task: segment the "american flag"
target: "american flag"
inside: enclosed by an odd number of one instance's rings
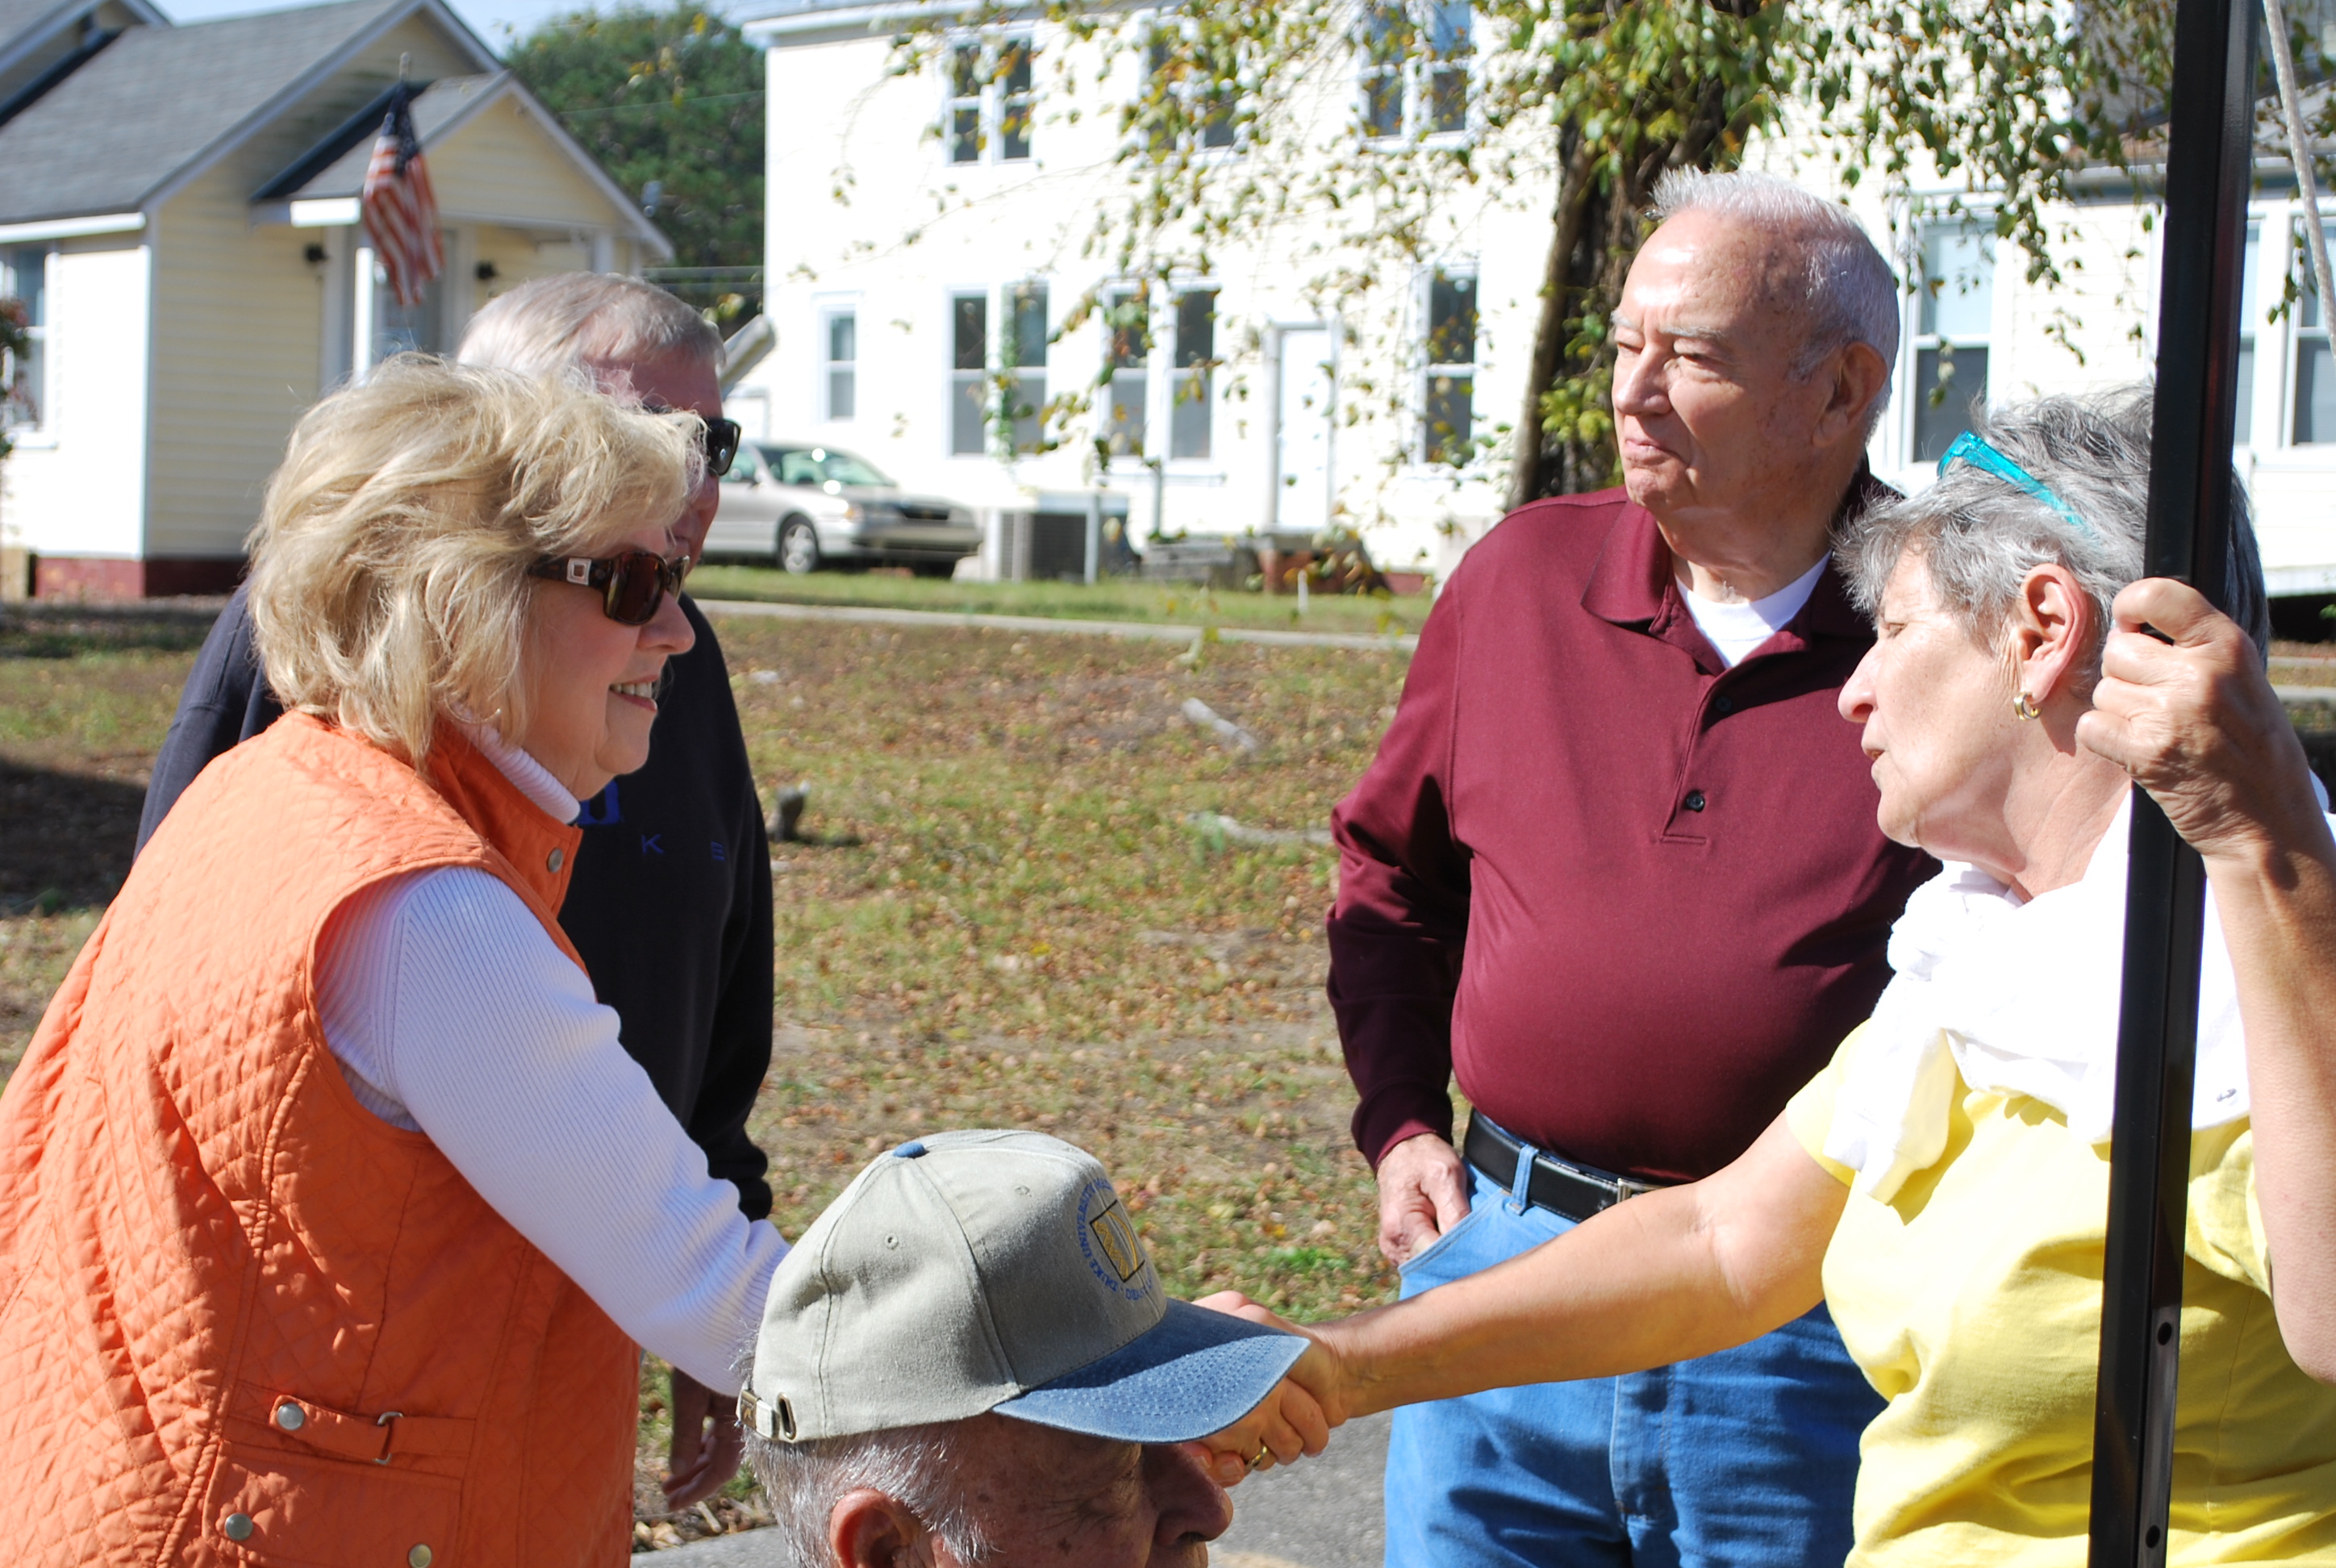
[[[374,149],[363,188],[362,212],[364,227],[399,305],[410,308],[422,302],[424,286],[443,271],[443,258],[434,198],[414,124],[411,91],[401,83],[393,96]]]

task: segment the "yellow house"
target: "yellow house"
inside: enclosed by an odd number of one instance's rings
[[[472,314],[497,293],[540,274],[582,268],[634,272],[672,251],[630,199],[440,0],[361,0],[174,26],[141,0],[0,0],[0,294],[25,301],[34,341],[6,365],[5,415],[15,451],[0,466],[0,538],[18,588],[43,597],[131,597],[225,590],[241,570],[243,542],[293,421],[316,398],[398,349],[451,350]],[[384,286],[358,221],[357,198],[374,140],[402,69],[420,87],[414,114],[440,209],[446,267],[421,306],[402,309]]]

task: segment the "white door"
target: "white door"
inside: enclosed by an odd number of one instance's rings
[[[1285,328],[1280,334],[1280,394],[1275,528],[1284,531],[1319,532],[1329,528],[1331,522],[1334,387],[1331,331],[1325,326]]]

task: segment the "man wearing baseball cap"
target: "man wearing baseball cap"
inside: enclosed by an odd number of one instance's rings
[[[950,1132],[904,1144],[872,1161],[804,1234],[774,1277],[740,1407],[750,1462],[774,1505],[783,1568],[891,1568],[894,1563],[1008,1568],[1059,1563],[1092,1568],[1196,1568],[1231,1519],[1231,1505],[1193,1441],[1233,1424],[1272,1395],[1306,1342],[1168,1296],[1100,1164],[1083,1151],[1044,1134]],[[1256,1463],[1319,1451],[1328,1432],[1304,1395],[1283,1392]]]

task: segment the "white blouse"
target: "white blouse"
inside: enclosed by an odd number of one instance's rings
[[[492,874],[472,868],[440,868],[405,874],[365,890],[337,911],[320,939],[316,987],[324,1036],[359,1102],[393,1125],[425,1133],[492,1207],[560,1268],[633,1339],[715,1391],[735,1392],[734,1364],[756,1334],[772,1274],[789,1246],[772,1224],[744,1219],[734,1185],[710,1176],[706,1161],[619,1042],[619,1021],[515,892]],[[574,802],[525,754],[482,741],[482,749],[538,803]]]

